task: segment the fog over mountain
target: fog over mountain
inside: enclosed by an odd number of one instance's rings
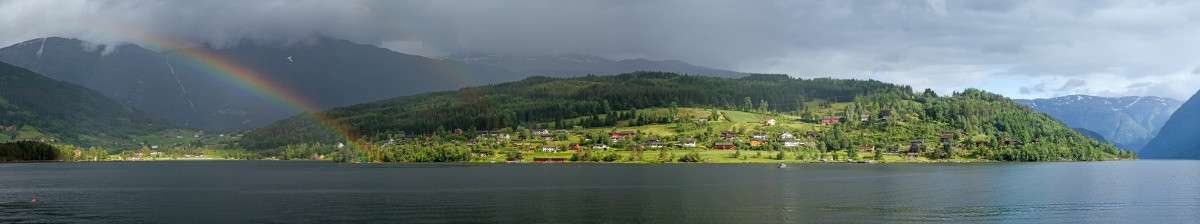
[[[457,58],[435,59],[395,52],[384,48],[325,37],[318,37],[310,41],[285,45],[248,41],[235,46],[217,49],[206,46],[196,47],[237,63],[241,67],[290,92],[284,102],[254,91],[264,91],[279,94],[262,86],[241,84],[244,74],[230,74],[226,71],[213,71],[210,62],[194,62],[186,52],[192,49],[169,49],[157,51],[130,44],[112,46],[66,38],[42,38],[30,40],[0,49],[0,61],[20,66],[58,80],[81,85],[98,91],[124,105],[145,111],[184,127],[221,131],[229,131],[253,128],[302,112],[291,100],[313,105],[319,110],[432,91],[439,91],[518,80],[529,76],[572,77],[591,74],[604,75],[638,71],[663,71],[722,77],[743,77],[744,73],[695,66],[679,61],[654,61],[643,59],[616,61],[593,56],[578,55],[534,57],[498,56],[465,56]]]
[[[327,36],[433,58],[444,58],[457,51],[512,55],[592,55],[619,61],[629,59],[678,60],[705,67],[742,72],[790,74],[799,77],[867,78],[948,92],[975,87],[1017,98],[1041,98],[1081,94],[1107,97],[1152,96],[1185,99],[1200,88],[1200,53],[1198,21],[1200,1],[1019,1],[997,0],[971,1],[719,1],[535,1],[481,0],[466,4],[454,1],[230,1],[61,1],[17,0],[0,2],[0,47],[42,37],[59,36],[103,44],[135,43],[154,51],[163,47],[146,43],[167,38],[180,45],[209,46],[219,49],[234,48],[247,41],[285,45],[314,41],[313,36]]]

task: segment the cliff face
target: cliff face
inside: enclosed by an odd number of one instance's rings
[[[1182,105],[1170,118],[1163,127],[1159,133],[1139,154],[1139,158],[1154,159],[1200,159],[1200,91]]]

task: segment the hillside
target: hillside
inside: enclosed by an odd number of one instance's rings
[[[1152,159],[1200,159],[1200,125],[1200,91],[1182,105],[1170,118],[1163,127],[1156,138],[1150,141],[1140,154],[1145,158]]]
[[[1159,130],[1174,111],[1179,108],[1181,102],[1173,99],[1148,96],[1144,97],[1134,96],[1113,98],[1081,95],[1074,95],[1046,99],[1016,100],[1017,102],[1028,106],[1039,112],[1047,113],[1071,127],[1082,128],[1094,131],[1120,147],[1135,150],[1140,150],[1151,139],[1157,134]]]
[[[681,61],[673,60],[658,61],[639,58],[635,59],[615,60],[589,55],[567,54],[552,56],[520,56],[497,54],[467,53],[456,53],[443,57],[447,60],[452,60],[465,63],[488,65],[506,68],[519,74],[553,77],[574,77],[588,75],[614,75],[638,71],[659,71],[695,75],[730,78],[740,78],[750,74],[693,65]]]
[[[25,69],[0,62],[0,122],[0,142],[23,140],[68,143],[82,146],[99,145],[112,145],[130,142],[133,135],[142,135],[171,128],[171,124],[143,112],[125,107],[97,92],[77,85],[53,80]]]
[[[54,79],[80,85],[97,91],[125,106],[148,112],[180,126],[218,131],[242,130],[256,127],[297,114],[300,110],[253,93],[227,77],[236,76],[215,68],[203,59],[198,61],[187,52],[195,49],[176,49],[152,50],[135,45],[105,46],[79,40],[52,37],[31,40],[0,49],[0,61],[29,69]],[[327,38],[315,38],[311,41],[289,45],[246,42],[220,49],[203,46],[196,47],[261,75],[264,79],[282,88],[296,90],[297,98],[309,100],[318,107],[325,109],[425,92],[456,89],[469,86],[517,80],[521,77],[504,68],[433,59],[400,53],[374,46]]]
[[[461,152],[467,149],[530,150],[532,146],[554,142],[556,147],[566,147],[570,144],[597,145],[610,132],[615,136],[628,131],[640,136],[633,142],[621,141],[639,147],[656,143],[642,140],[657,139],[659,144],[681,145],[689,139],[696,141],[698,149],[723,148],[718,143],[729,141],[732,147],[754,150],[780,151],[788,139],[768,137],[791,133],[810,150],[853,156],[860,146],[874,149],[897,148],[889,153],[911,152],[924,158],[937,159],[960,158],[1013,161],[1097,160],[1134,157],[1133,153],[1090,138],[1050,117],[1001,96],[973,89],[947,97],[940,97],[928,90],[919,94],[907,87],[874,81],[824,79],[794,79],[784,75],[753,75],[738,79],[678,75],[673,73],[639,72],[612,76],[592,76],[573,78],[533,77],[517,82],[416,95],[333,109],[320,116],[333,118],[329,122],[346,127],[363,142],[368,156],[377,161],[412,161],[383,155],[406,156],[410,153]],[[240,145],[252,150],[277,150],[311,143],[335,144],[340,140],[307,115],[300,115],[248,132]],[[535,129],[561,129],[562,136],[538,136]],[[513,139],[493,139],[498,133],[511,134]],[[762,125],[766,119],[776,119],[778,125]],[[763,131],[763,139],[745,137]],[[435,158],[449,158],[441,154]]]

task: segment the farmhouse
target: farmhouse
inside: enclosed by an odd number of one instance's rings
[[[717,142],[716,144],[715,142],[712,148],[712,149],[719,150],[733,150],[737,148],[730,142]]]
[[[800,141],[796,139],[788,139],[783,142],[783,146],[788,147],[797,147],[800,145]]]
[[[764,138],[753,138],[751,139],[750,140],[750,145],[755,147],[763,145],[766,141]]]
[[[726,139],[729,140],[735,139],[737,135],[735,132],[729,131],[722,131],[721,136]]]

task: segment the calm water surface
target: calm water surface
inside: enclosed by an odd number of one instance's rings
[[[520,222],[648,222],[691,223],[894,222],[1183,223],[1200,223],[1200,161],[1147,160],[1143,161],[1037,163],[946,164],[793,164],[782,170],[775,164],[348,164],[317,162],[272,162],[268,161],[49,163],[0,164],[0,223],[87,222],[121,223],[338,222]]]

